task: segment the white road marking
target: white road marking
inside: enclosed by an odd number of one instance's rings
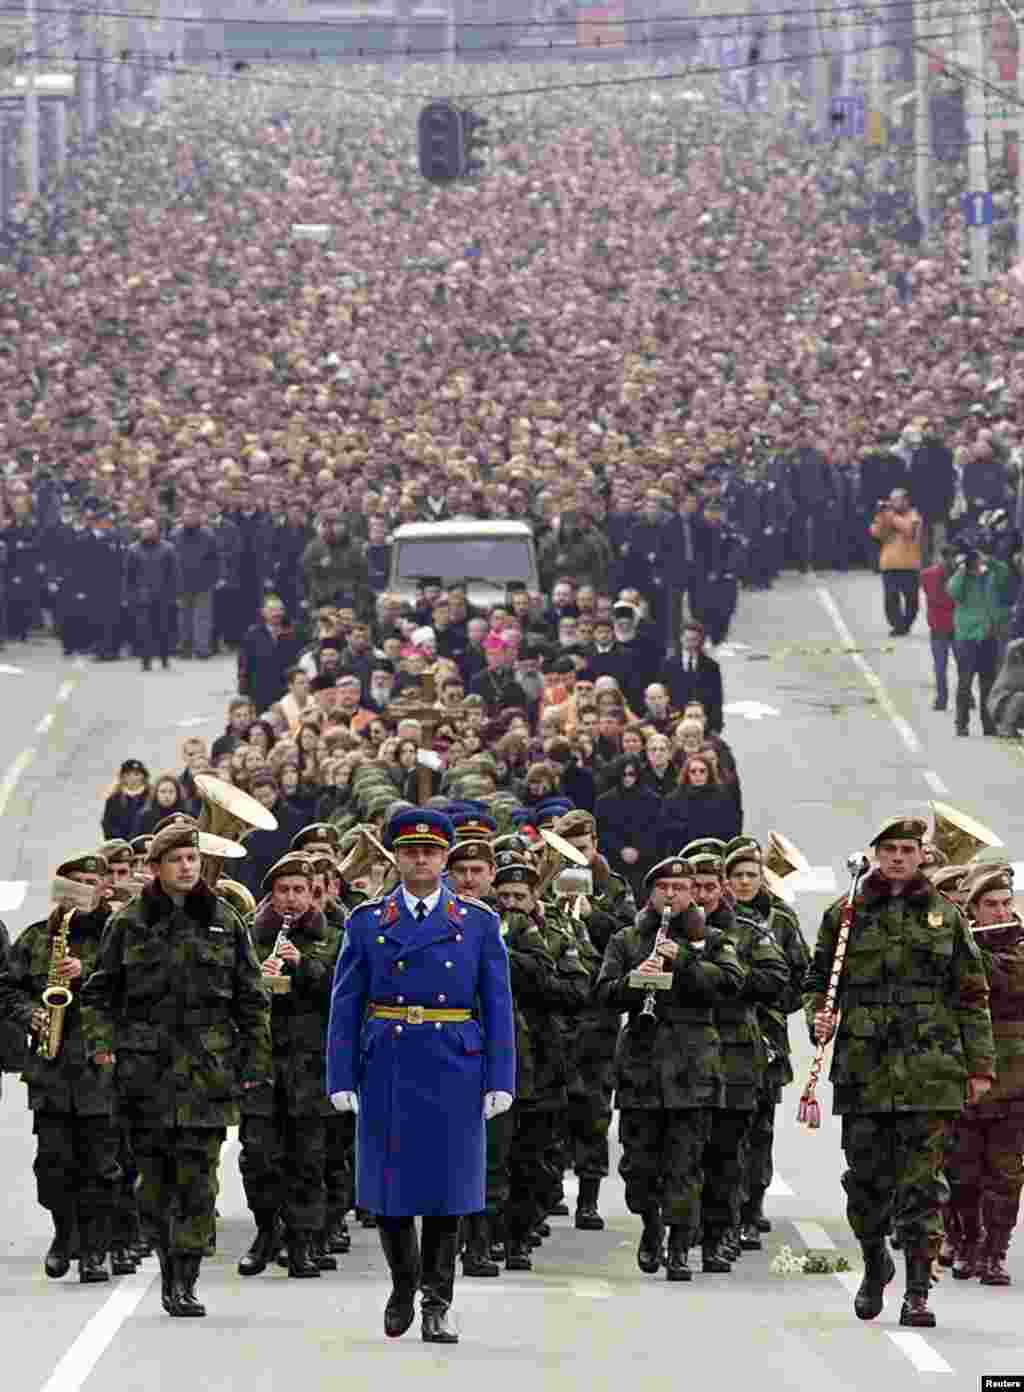
[[[37,751],[34,747],[29,747],[19,753],[8,768],[0,783],[0,816],[3,815],[22,775],[34,759]]]
[[[794,1192],[788,1184],[775,1172],[766,1194],[771,1197],[794,1197]]]
[[[778,717],[781,713],[778,709],[754,700],[743,700],[727,704],[723,709],[726,715],[739,716],[743,718],[755,721],[759,721],[765,717]]]
[[[124,1278],[93,1317],[87,1323],[57,1365],[41,1392],[79,1392],[124,1322],[132,1315],[157,1275],[155,1259],[149,1258],[133,1277]]]
[[[921,744],[914,730],[897,710],[881,680],[859,651],[856,643],[830,591],[823,585],[818,584],[816,590],[819,600],[831,619],[847,655],[856,666],[877,697],[879,703],[910,753],[917,755],[921,753]]]
[[[215,716],[188,716],[176,722],[177,727],[182,728],[189,728],[213,722],[217,717]]]
[[[939,775],[934,770],[926,769],[921,773],[924,779],[935,794],[940,797],[948,795],[950,790]]]
[[[58,690],[56,697],[57,703],[64,703],[69,699],[76,685],[76,681],[72,678],[63,682]]]
[[[23,881],[0,881],[0,912],[13,912],[20,908],[26,896],[28,883]]]
[[[7,675],[24,675],[24,669],[19,667],[6,664],[0,664],[0,674]]]
[[[801,1240],[810,1251],[830,1251],[836,1249],[836,1244],[824,1228],[816,1222],[811,1221],[797,1220],[793,1224]]]
[[[35,733],[38,735],[45,735],[53,725],[56,717],[54,712],[50,712],[42,718],[36,728]]]
[[[587,1281],[572,1281],[569,1286],[571,1294],[577,1297],[587,1299],[603,1300],[611,1298],[614,1293],[612,1287],[608,1282],[600,1280],[591,1280]]]
[[[923,1336],[913,1331],[893,1330],[885,1330],[886,1335],[905,1355],[920,1373],[935,1373],[952,1374],[954,1369],[927,1341]]]

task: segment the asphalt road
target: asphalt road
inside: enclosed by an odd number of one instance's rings
[[[771,1274],[770,1260],[782,1245],[859,1259],[843,1216],[838,1128],[829,1116],[829,1088],[820,1088],[825,1124],[812,1134],[794,1122],[798,1084],[790,1088],[778,1113],[775,1183],[767,1204],[774,1225],[763,1252],[746,1255],[730,1277],[698,1275],[689,1286],[643,1276],[634,1263],[639,1224],[626,1212],[617,1176],[601,1192],[606,1231],[580,1234],[560,1218],[529,1274],[458,1282],[455,1302],[463,1342],[452,1350],[426,1348],[414,1330],[395,1344],[383,1339],[380,1316],[388,1285],[375,1234],[355,1227],[352,1252],[318,1282],[290,1282],[281,1271],[243,1282],[234,1269],[251,1233],[231,1138],[223,1159],[218,1256],[204,1263],[200,1289],[211,1313],[203,1322],[170,1321],[160,1310],[153,1267],[100,1289],[44,1279],[41,1262],[49,1234],[48,1217],[35,1205],[31,1128],[22,1085],[8,1074],[0,1103],[0,1335],[11,1392],[178,1391],[191,1383],[214,1392],[274,1392],[290,1383],[306,1392],[408,1377],[419,1387],[471,1392],[493,1377],[496,1390],[527,1380],[533,1388],[655,1386],[673,1379],[740,1388],[812,1387],[818,1392],[923,1384],[974,1392],[982,1374],[1024,1374],[1019,1288],[1024,1284],[1024,1244],[1010,1251],[1016,1288],[992,1290],[946,1278],[931,1299],[939,1327],[922,1335],[897,1328],[901,1273],[882,1317],[867,1327],[853,1318],[850,1277]],[[844,858],[864,845],[881,816],[941,797],[993,826],[1015,855],[1024,844],[1024,811],[1018,795],[1022,755],[1001,740],[953,738],[951,714],[932,713],[928,645],[923,626],[906,639],[888,639],[876,576],[789,577],[769,592],[746,596],[722,659],[727,687],[727,735],[740,760],[749,830],[780,829],[800,846],[815,869],[795,901],[811,942],[823,907],[844,887]],[[99,666],[61,662],[49,642],[39,641],[0,652],[0,700],[7,716],[0,731],[0,912],[14,935],[45,910],[48,878],[61,857],[97,843],[102,797],[122,758],[137,754],[155,773],[180,767],[179,742],[189,732],[215,737],[232,684],[229,662],[192,663],[143,676],[131,662]],[[812,1051],[797,1020],[792,1030],[797,1077],[805,1078]]]

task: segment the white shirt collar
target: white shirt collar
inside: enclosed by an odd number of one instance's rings
[[[416,905],[421,902],[419,897],[411,895],[403,883],[402,892],[406,907],[409,913],[415,917]],[[441,885],[433,893],[422,900],[425,905],[428,915],[436,908],[440,900],[442,891]]]

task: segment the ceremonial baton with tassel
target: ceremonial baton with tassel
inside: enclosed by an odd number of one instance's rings
[[[837,992],[855,912],[855,899],[861,880],[871,867],[867,856],[856,854],[847,858],[847,868],[852,877],[850,888],[841,912],[836,947],[827,990],[824,1011],[826,1015],[834,1015]],[[814,1095],[828,1042],[818,1042],[807,1083],[798,1104],[797,1121],[811,1129],[819,1129],[821,1124],[820,1106]]]

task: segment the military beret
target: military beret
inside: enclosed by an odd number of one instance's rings
[[[169,828],[182,826],[198,828],[198,823],[196,819],[183,812],[176,812],[162,819],[154,828],[154,837]]]
[[[146,856],[153,839],[152,834],[143,834],[132,839],[130,845],[134,856]]]
[[[147,860],[151,863],[159,863],[166,854],[181,848],[198,849],[200,833],[194,823],[190,824],[172,824],[155,833],[147,853]]]
[[[758,859],[763,859],[763,848],[756,838],[748,835],[739,835],[729,840],[725,845],[722,852],[724,860],[735,852],[744,849],[751,855]]]
[[[132,847],[128,841],[121,838],[114,838],[102,843],[98,849],[98,853],[106,858],[108,865],[120,864],[130,862],[133,856]]]
[[[503,866],[497,869],[494,879],[494,888],[509,884],[523,884],[533,888],[538,882],[540,874],[531,866],[522,862],[515,862]]]
[[[296,852],[309,843],[328,843],[337,850],[340,838],[337,828],[329,823],[317,822],[303,827],[291,840],[289,849]]]
[[[449,867],[464,861],[481,860],[493,866],[495,862],[495,857],[493,849],[489,841],[484,839],[466,840],[457,839],[449,854],[447,863]]]
[[[946,894],[955,894],[961,890],[970,873],[969,867],[962,865],[937,866],[927,872],[929,880],[935,888]]]
[[[412,808],[401,812],[389,821],[385,834],[385,844],[388,849],[396,849],[406,846],[424,845],[440,847],[448,851],[455,839],[454,829],[448,816],[432,809]]]
[[[700,851],[687,857],[696,874],[714,875],[721,879],[726,871],[722,857],[710,851]]]
[[[727,850],[727,843],[715,838],[703,838],[689,842],[678,852],[682,858],[691,858],[698,854],[711,854],[719,859],[723,859]]]
[[[763,869],[762,857],[757,846],[748,844],[739,846],[724,856],[724,870],[727,875],[732,873],[736,866],[743,863],[752,863]]]
[[[75,873],[83,873],[105,875],[108,871],[108,862],[103,854],[96,852],[79,854],[63,862],[57,869],[56,875],[68,877]]]
[[[995,866],[984,868],[968,876],[962,886],[962,891],[968,904],[972,903],[982,894],[995,891],[1013,889],[1013,878],[1012,873],[1007,866]]]
[[[596,836],[597,832],[596,820],[592,814],[582,809],[575,809],[561,816],[553,827],[554,832],[564,838],[570,838],[583,835]]]
[[[677,857],[670,857],[660,862],[650,869],[645,876],[644,881],[645,887],[650,888],[659,881],[672,878],[680,879],[684,878],[688,879],[693,877],[694,868],[690,861]]]
[[[277,879],[286,876],[301,876],[308,879],[313,879],[314,869],[311,857],[299,852],[288,852],[271,866],[264,876],[261,885],[262,891],[269,892]]]
[[[923,842],[928,832],[928,822],[924,818],[911,815],[906,815],[889,819],[882,826],[869,843],[873,847],[886,840],[911,840]]]

